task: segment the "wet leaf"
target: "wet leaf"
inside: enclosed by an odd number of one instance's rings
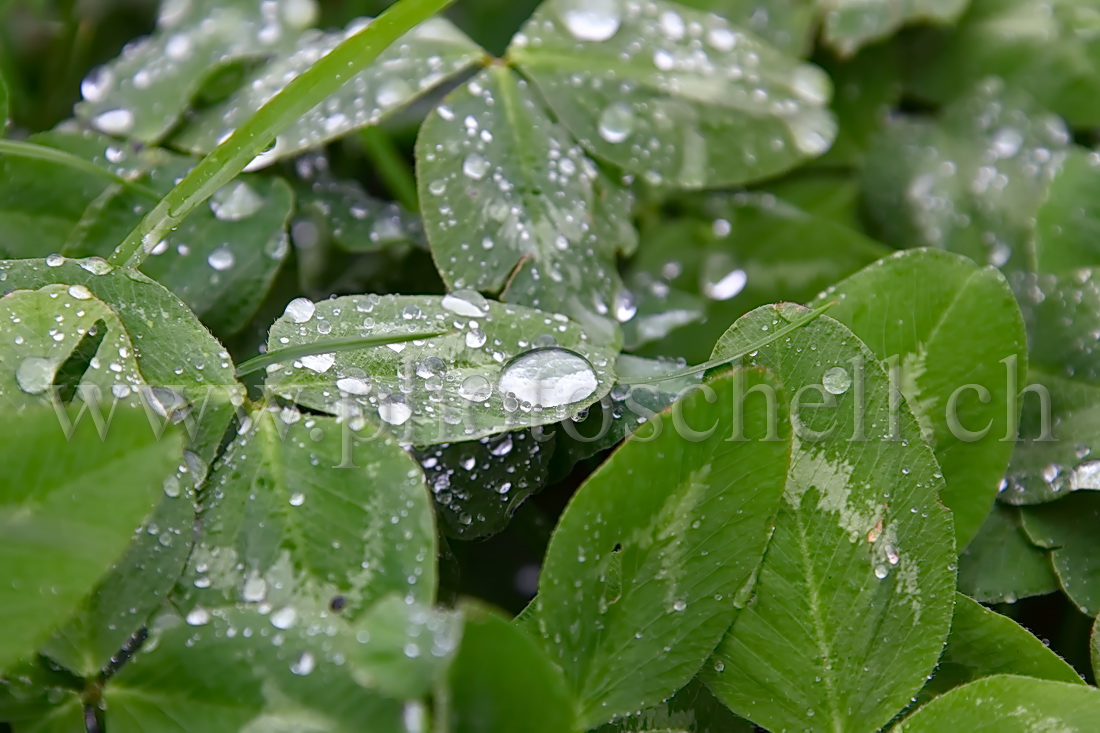
[[[1100,124],[1100,83],[1097,78],[1100,67],[1100,10],[1090,0],[1060,0],[1039,4],[1023,0],[972,0],[956,28],[949,32],[929,33],[917,37],[911,53],[922,62],[908,64],[909,82],[916,95],[942,104],[958,97],[977,81],[990,76],[1002,77],[1010,86],[1026,91],[1047,108],[1064,117],[1075,127],[1093,127]]]
[[[813,3],[802,0],[684,0],[681,4],[689,7],[712,12],[725,18],[733,25],[751,31],[785,53],[801,57],[807,57],[812,49],[817,13]]]
[[[1072,491],[1100,489],[1100,411],[1100,366],[1096,360],[1097,344],[1096,334],[1100,329],[1100,283],[1093,281],[1095,270],[1085,269],[1061,275],[1040,275],[1018,274],[1011,279],[1025,317],[1031,360],[1027,386],[1028,392],[1018,399],[1023,405],[1018,440],[1000,500],[1012,504],[1031,504],[1053,501]]]
[[[315,352],[268,368],[267,384],[277,393],[302,405],[342,416],[355,426],[367,422],[392,430],[405,444],[424,445],[471,440],[513,429],[557,422],[579,411],[606,394],[614,379],[611,350],[594,344],[580,328],[560,314],[549,315],[526,307],[490,302],[474,291],[458,291],[446,296],[347,296],[315,303],[301,298],[291,302],[283,316],[271,327],[267,354],[305,344]],[[338,351],[325,345],[390,335],[425,334],[423,340]]]
[[[885,242],[901,247],[931,246],[965,255],[981,264],[991,264],[1009,270],[1034,271],[1033,231],[1035,214],[1045,197],[1051,180],[1066,155],[1070,138],[1064,123],[1015,91],[990,80],[946,109],[938,122],[905,118],[891,122],[870,148],[863,176],[865,203]]]
[[[651,181],[689,189],[734,185],[775,175],[826,152],[836,135],[836,122],[825,106],[833,91],[828,76],[818,68],[794,59],[720,17],[661,0],[643,3],[632,0],[608,0],[592,5],[578,0],[547,0],[514,39],[507,56],[534,81],[559,119],[591,152]]]
[[[73,259],[52,255],[45,260],[18,260],[0,261],[0,289],[6,293],[16,290],[33,290],[57,284],[67,285],[68,298],[87,293],[107,305],[116,315],[133,347],[133,357],[145,383],[156,389],[143,395],[153,418],[162,426],[168,422],[180,422],[189,436],[189,448],[205,460],[211,460],[234,410],[243,397],[243,390],[234,377],[228,353],[193,316],[179,299],[158,284],[139,273],[113,268],[100,258]],[[108,403],[100,405],[104,415],[109,409],[111,399],[125,399],[109,391],[101,394]],[[18,384],[0,389],[7,396]],[[114,373],[108,362],[105,371]]]
[[[1029,731],[1045,728],[1070,731],[1095,729],[1100,723],[1100,691],[1093,687],[1012,675],[995,675],[969,683],[933,700],[890,730],[896,733],[918,733],[954,729]]]
[[[423,124],[417,142],[417,180],[425,227],[436,263],[448,287],[503,292],[503,299],[569,315],[603,343],[617,341],[614,314],[622,286],[615,267],[615,253],[633,250],[629,196],[601,173],[563,127],[555,123],[527,83],[506,66],[493,65],[447,96]]]
[[[1077,684],[1085,684],[1077,672],[1041,641],[1013,620],[990,610],[964,595],[959,594],[956,599],[955,610],[950,637],[934,676],[922,692],[918,704],[974,680],[994,675],[1011,674]]]
[[[917,418],[921,431],[904,438],[926,440],[932,447],[947,485],[939,496],[952,512],[958,549],[964,548],[981,526],[997,494],[1014,447],[1011,421],[1005,410],[1014,398],[1009,386],[1026,378],[1027,348],[1023,319],[1013,293],[1003,275],[993,267],[980,268],[964,257],[934,250],[905,251],[879,261],[822,293],[814,305],[837,300],[829,315],[849,327],[892,370],[896,370],[895,381]]]
[[[899,3],[892,0],[817,0],[824,13],[823,33],[824,41],[842,55],[849,56],[863,46],[891,35],[904,24],[918,22],[946,25],[954,23],[967,7],[969,0],[905,0]]]
[[[194,614],[239,603],[269,615],[270,625],[278,629],[310,624],[310,619],[329,610],[353,619],[381,597],[394,592],[426,604],[435,596],[435,534],[424,479],[415,462],[387,434],[360,437],[334,419],[300,415],[292,406],[252,412],[228,449],[214,466],[202,496],[201,532],[176,594],[180,605]]]
[[[944,485],[931,449],[917,438],[898,439],[891,436],[917,435],[918,422],[904,403],[892,404],[887,373],[875,356],[852,332],[824,315],[784,339],[762,349],[748,362],[772,369],[793,396],[795,442],[785,492],[767,550],[749,598],[701,676],[709,688],[735,712],[767,728],[800,727],[812,716],[816,725],[838,729],[875,729],[887,723],[918,691],[937,662],[949,630],[954,597],[956,555],[950,514],[937,498]],[[715,346],[715,357],[734,352],[801,313],[797,305],[758,308],[735,323]]]
[[[141,409],[119,409],[102,439],[89,419],[76,425],[71,437],[67,437],[52,409],[35,406],[4,425],[3,436],[7,466],[0,484],[0,502],[5,506],[0,534],[0,555],[7,577],[0,590],[4,627],[10,630],[0,642],[0,669],[33,652],[37,644],[67,617],[125,549],[134,529],[155,505],[162,481],[181,458],[182,437],[174,432],[158,438]]]
[[[1051,561],[1059,583],[1071,602],[1084,613],[1094,616],[1100,613],[1100,538],[1095,530],[1100,519],[1100,494],[1087,491],[1068,496],[1056,502],[1020,509],[1023,528],[1033,543],[1051,550]]]
[[[110,680],[103,694],[107,724],[113,732],[138,733],[151,730],[178,733],[199,729],[216,733],[235,731],[296,731],[304,733],[349,733],[362,730],[364,719],[379,730],[402,730],[403,703],[357,685],[345,661],[348,645],[355,645],[354,635],[339,619],[319,620],[320,634],[303,624],[281,630],[254,610],[225,608],[183,618],[165,613],[144,649]]]
[[[72,618],[57,630],[40,651],[66,668],[91,679],[104,669],[168,596],[184,568],[192,546],[196,516],[195,505],[197,487],[206,476],[206,466],[194,454],[185,451],[183,460],[173,474],[164,479],[162,495],[153,511],[136,531],[125,553],[84,600]]]
[[[1051,182],[1046,199],[1036,213],[1035,230],[1036,270],[1041,273],[1063,273],[1079,268],[1100,265],[1100,250],[1097,243],[1100,239],[1100,154],[1074,148],[1066,156],[1060,168]]]
[[[460,443],[435,445],[415,451],[435,501],[435,507],[443,532],[452,538],[473,539],[497,534],[506,527],[512,515],[530,495],[542,489],[547,481],[549,460],[554,453],[554,434],[545,435],[533,430],[522,430]]]
[[[759,305],[780,300],[806,303],[827,287],[889,254],[890,250],[851,228],[806,211],[770,194],[743,194],[713,194],[695,202],[700,210],[695,217],[666,221],[645,234],[638,257],[631,263],[636,277],[645,272],[650,287],[661,292],[668,287],[698,296],[705,305],[705,322],[671,332],[659,345],[642,351],[647,354],[676,354],[697,363],[710,357],[709,347],[735,319]]]
[[[356,129],[377,124],[386,117],[472,65],[484,55],[484,51],[446,20],[433,17],[400,39],[365,70],[351,79],[336,92],[280,133],[269,151],[261,154],[246,170],[253,170],[308,149],[317,148]],[[359,31],[370,20],[360,19],[352,22],[344,32],[304,33],[294,45],[246,78],[238,91],[222,102],[202,111],[174,139],[172,143],[192,152],[208,153],[286,85],[347,37]]]
[[[1058,581],[1051,566],[1049,553],[1031,543],[1020,524],[1019,510],[997,503],[973,539],[960,556],[958,586],[962,592],[984,603],[1013,603],[1020,599],[1051,593],[1058,589]]]
[[[447,683],[449,706],[446,717],[449,730],[459,733],[495,733],[508,730],[523,730],[532,733],[569,733],[582,730],[577,723],[573,699],[560,670],[554,665],[540,646],[520,628],[493,612],[472,604],[463,606],[465,622],[461,647],[449,672]]]
[[[750,733],[756,729],[752,723],[736,716],[726,707],[700,682],[694,680],[668,700],[643,711],[626,716],[619,720],[600,727],[595,733],[717,733]]]
[[[885,128],[892,113],[900,104],[902,93],[902,62],[897,44],[883,43],[863,48],[855,57],[842,61],[823,61],[824,67],[832,79],[835,89],[831,107],[838,121],[838,135],[829,151],[817,161],[822,167],[833,166],[862,167],[872,140]]]
[[[545,643],[579,697],[582,722],[589,727],[661,702],[691,679],[728,626],[734,612],[734,597],[749,581],[763,551],[785,479],[790,448],[785,407],[781,403],[777,425],[768,425],[773,416],[752,401],[736,418],[730,405],[750,388],[779,389],[769,376],[754,370],[714,381],[693,391],[660,417],[659,434],[628,441],[574,495],[551,539],[542,570],[536,604],[537,623]],[[747,440],[729,440],[739,428]],[[760,440],[773,433],[778,440]]]
[[[313,0],[267,3],[250,0],[192,0],[166,3],[161,8],[156,29],[152,35],[134,43],[114,61],[93,70],[81,83],[82,101],[74,107],[78,117],[104,133],[154,143],[166,135],[181,117],[204,82],[220,68],[232,63],[258,60],[287,48],[300,33],[314,22],[318,8]]]

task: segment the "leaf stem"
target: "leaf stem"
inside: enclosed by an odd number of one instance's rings
[[[237,366],[236,375],[239,378],[270,366],[317,354],[357,350],[380,345],[401,343],[446,335],[451,332],[432,331],[398,334],[388,334],[376,336],[309,343],[272,351],[250,358]]]
[[[43,145],[22,141],[0,140],[0,154],[52,163],[91,174],[108,181],[119,184],[150,199],[156,200],[160,198],[160,194],[145,186],[119,176],[89,161],[62,150]]]
[[[367,155],[373,164],[375,171],[387,187],[397,202],[410,212],[419,212],[419,205],[415,178],[411,169],[386,132],[377,126],[369,126],[360,131],[360,139]]]
[[[379,54],[404,34],[454,1],[452,0],[399,0],[359,32],[343,41],[306,71],[295,78],[190,171],[128,235],[108,259],[109,263],[135,268],[139,267],[154,245],[181,222],[189,213],[235,177],[289,125],[332,94],[351,78],[369,66]]]

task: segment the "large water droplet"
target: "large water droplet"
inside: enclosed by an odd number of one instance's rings
[[[207,259],[208,264],[215,270],[220,271],[231,269],[235,262],[235,257],[228,245],[222,245],[211,252]]]
[[[530,350],[512,359],[501,372],[497,388],[503,393],[515,395],[521,401],[544,407],[557,407],[586,399],[596,391],[599,383],[593,367],[585,358],[576,353],[560,347],[551,347]]]
[[[104,67],[97,67],[88,74],[81,83],[80,88],[82,97],[88,102],[95,103],[103,101],[114,84],[114,75],[110,70]]]
[[[845,393],[850,387],[852,383],[852,378],[848,371],[843,367],[837,366],[829,369],[824,373],[822,380],[822,384],[825,390],[830,393],[836,395]]]
[[[462,316],[474,318],[480,318],[488,313],[488,301],[479,293],[472,290],[459,290],[443,296],[441,304],[444,309]]]
[[[245,602],[256,603],[263,601],[266,595],[267,589],[267,584],[265,580],[257,575],[253,574],[246,579],[243,585],[241,593],[242,598]]]
[[[568,0],[561,4],[561,18],[567,30],[577,39],[583,41],[606,41],[615,35],[622,23],[622,10],[620,0]]]
[[[1071,490],[1100,490],[1100,460],[1090,460],[1079,464],[1073,470],[1070,476],[1070,486]]]
[[[365,395],[369,393],[371,386],[370,378],[350,377],[344,377],[336,380],[336,385],[338,389],[349,394],[356,395]]]
[[[315,304],[307,298],[302,297],[291,300],[286,307],[284,315],[296,323],[303,323],[307,322],[314,316],[315,310]]]
[[[483,402],[491,396],[492,392],[492,386],[488,379],[481,375],[471,375],[464,380],[460,386],[458,392],[461,397],[472,402]]]
[[[256,213],[263,205],[263,200],[250,185],[242,181],[237,181],[223,187],[212,195],[209,205],[216,218],[226,221],[238,221],[249,217]]]
[[[708,276],[704,281],[703,288],[705,294],[710,298],[720,301],[728,300],[734,297],[742,291],[747,283],[747,276],[743,269],[733,269],[713,282]]]
[[[300,360],[302,366],[317,373],[325,373],[332,367],[335,361],[335,354],[331,352],[327,353],[303,356]]]
[[[29,394],[40,394],[46,391],[53,383],[54,375],[54,362],[48,358],[34,357],[27,357],[21,362],[16,371],[16,381],[21,390]]]
[[[396,105],[402,102],[410,96],[413,92],[412,88],[404,79],[396,78],[390,78],[379,86],[376,96],[376,102],[379,107],[385,109]]]
[[[315,659],[310,652],[302,652],[299,656],[295,663],[291,665],[290,670],[294,675],[303,676],[310,674],[313,670],[315,666]]]
[[[124,135],[131,131],[134,125],[135,119],[131,110],[120,108],[104,112],[93,118],[91,124],[102,132],[111,135]]]
[[[462,167],[463,173],[469,178],[475,180],[482,180],[491,168],[491,163],[483,156],[477,153],[471,153],[464,159]]]
[[[601,137],[609,143],[622,143],[633,131],[635,123],[634,111],[629,104],[620,101],[612,104],[603,110],[598,121],[598,129]]]
[[[195,626],[201,626],[209,623],[211,616],[209,612],[205,609],[200,607],[196,607],[188,613],[185,620],[188,625]]]
[[[398,426],[403,424],[409,420],[412,415],[412,410],[402,395],[390,395],[381,401],[378,406],[378,413],[380,418],[387,423],[393,425]]]

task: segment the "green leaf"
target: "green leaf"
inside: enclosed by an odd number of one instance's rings
[[[534,81],[559,119],[589,151],[655,183],[685,188],[703,188],[734,185],[773,176],[827,151],[836,135],[836,122],[825,106],[833,91],[828,76],[818,68],[785,55],[748,31],[735,27],[721,17],[660,0],[641,4],[607,0],[592,5],[581,0],[546,0],[513,41],[507,57]]]
[[[137,267],[160,240],[193,210],[234,178],[268,146],[281,131],[326,99],[357,73],[368,67],[384,50],[401,36],[448,4],[451,0],[400,0],[368,25],[339,44],[304,72],[292,80],[238,127],[173,188],[112,253],[109,262]]]
[[[275,626],[307,624],[312,616],[330,609],[352,619],[388,593],[408,594],[409,599],[429,604],[435,597],[435,534],[427,492],[418,465],[386,433],[360,437],[335,419],[300,415],[294,408],[273,408],[252,413],[214,468],[204,490],[200,534],[177,593],[177,602],[194,614],[238,603],[268,610]]]
[[[367,421],[389,428],[405,443],[423,445],[469,440],[514,429],[556,422],[577,413],[607,393],[614,379],[611,350],[593,344],[582,330],[563,316],[489,301],[473,291],[458,291],[446,296],[347,296],[315,303],[296,298],[271,328],[268,345],[270,355],[277,349],[307,344],[314,348],[311,356],[297,356],[292,362],[268,367],[267,384],[278,394],[307,407],[344,416],[354,425]],[[365,337],[401,336],[425,333],[424,339],[341,352],[325,345]]]
[[[704,683],[735,712],[771,729],[803,727],[811,715],[818,726],[834,729],[875,730],[891,719],[920,688],[935,665],[947,636],[954,602],[955,552],[951,515],[937,498],[944,485],[932,452],[921,440],[893,437],[918,434],[918,423],[906,405],[895,397],[879,360],[852,332],[826,315],[761,350],[748,362],[772,369],[791,394],[795,441],[783,502],[750,598],[702,674]],[[715,357],[735,352],[806,311],[796,306],[761,307],[737,321],[715,346]]]
[[[770,194],[715,194],[691,201],[699,208],[696,216],[666,220],[644,234],[639,253],[631,265],[635,273],[645,273],[654,289],[672,288],[699,296],[705,304],[705,322],[676,330],[659,344],[642,351],[648,355],[676,354],[696,363],[710,357],[710,347],[737,317],[762,304],[779,301],[808,302],[830,285],[889,254],[890,250],[853,229],[792,205]]]
[[[196,516],[195,505],[197,488],[206,476],[206,466],[196,455],[185,450],[184,460],[163,483],[163,493],[156,507],[137,530],[125,553],[84,600],[72,618],[57,630],[40,651],[59,664],[87,678],[93,678],[103,670],[167,597],[182,572],[192,547]]]
[[[4,74],[0,73],[0,138],[6,134],[8,126],[10,122],[10,96],[7,83],[4,78]]]
[[[1027,389],[1030,393],[1018,398],[1023,405],[1018,442],[1000,499],[1010,504],[1032,504],[1057,500],[1070,491],[1100,489],[1100,405],[1100,368],[1096,359],[1097,341],[1093,334],[1100,330],[1100,281],[1094,281],[1095,269],[1084,269],[1061,275],[1019,273],[1011,279],[1025,317],[1031,358]]]
[[[1042,105],[1064,117],[1075,127],[1094,127],[1100,124],[1100,42],[1096,32],[1100,27],[1100,10],[1089,0],[1056,0],[1042,5],[1025,0],[972,0],[968,11],[954,30],[948,33],[930,33],[917,37],[910,54],[921,61],[906,65],[910,86],[918,96],[939,103],[950,102],[979,80],[991,76],[1003,78],[1008,85],[1025,91],[1036,98]]]
[[[547,480],[549,462],[555,451],[554,433],[544,434],[534,430],[522,430],[460,443],[435,445],[415,452],[435,501],[436,514],[446,535],[460,539],[474,539],[498,533],[506,527],[512,515],[529,496],[543,488]]]
[[[903,438],[924,438],[932,447],[947,484],[940,498],[952,512],[957,546],[961,550],[977,532],[994,501],[1014,448],[1012,426],[1005,408],[1016,400],[1008,385],[1022,382],[1026,376],[1027,350],[1023,319],[1010,287],[999,271],[991,267],[980,268],[964,257],[935,250],[906,251],[883,259],[822,293],[815,304],[838,300],[828,314],[850,328],[896,375],[896,382],[920,423],[920,433]]]
[[[626,716],[617,721],[601,726],[595,733],[751,733],[756,729],[753,724],[735,715],[726,707],[702,684],[693,679],[687,686],[670,699],[643,711]]]
[[[187,621],[167,614],[158,619],[159,627],[140,652],[110,679],[103,694],[106,724],[115,733],[187,733],[198,730],[220,733],[263,731],[275,733],[349,733],[363,730],[363,720],[379,731],[402,731],[403,703],[362,687],[353,680],[345,658],[356,642],[352,633],[343,627],[339,619],[329,620],[325,626],[333,635],[318,633],[302,623],[285,629],[272,626],[272,620],[249,609],[217,609],[205,615],[188,615]]]
[[[783,391],[763,372],[751,370],[698,387],[661,416],[658,435],[628,441],[575,493],[550,541],[539,582],[537,622],[545,643],[579,697],[582,723],[591,726],[663,701],[692,678],[729,625],[737,593],[749,582],[764,548],[785,481],[790,447],[784,403],[772,415],[752,401],[741,411],[730,406],[751,388]],[[729,440],[736,430],[742,430],[746,440]]]
[[[1021,509],[1023,528],[1033,543],[1051,550],[1051,561],[1061,587],[1072,603],[1089,616],[1100,614],[1100,537],[1095,530],[1100,519],[1100,494],[1087,491],[1070,495],[1055,502]]]
[[[964,595],[957,594],[955,612],[946,648],[934,676],[921,693],[922,702],[977,679],[1000,674],[1011,674],[1077,684],[1084,684],[1077,672],[1041,641],[1013,620],[992,611]]]
[[[785,53],[800,57],[808,57],[812,51],[817,13],[813,3],[802,0],[684,0],[681,5],[715,13],[729,20],[732,25],[744,28],[754,33]]]
[[[1094,678],[1100,677],[1100,624],[1094,622],[1090,638],[1091,639],[1090,648]]]
[[[1053,571],[1048,553],[1032,544],[1021,527],[1019,510],[997,503],[973,539],[960,556],[958,586],[962,592],[984,603],[1013,603],[1020,599],[1051,593],[1058,589],[1058,581]]]
[[[450,23],[442,18],[432,18],[419,25],[383,52],[376,61],[278,134],[271,149],[260,155],[246,170],[253,170],[309,149],[316,148],[360,128],[376,124],[417,98],[474,64],[486,53]],[[220,103],[203,110],[173,140],[173,144],[196,153],[208,153],[294,78],[300,75],[342,41],[360,30],[370,20],[357,18],[346,30],[317,35],[303,34],[295,46],[245,78],[239,90]]]
[[[180,459],[182,444],[177,432],[158,438],[141,410],[119,410],[101,438],[89,422],[78,425],[68,439],[52,409],[33,407],[2,428],[7,466],[0,483],[0,516],[0,561],[5,566],[6,581],[0,587],[0,600],[6,632],[0,642],[0,670],[33,651],[42,638],[67,617],[125,549],[133,530],[155,505],[162,481]]]
[[[1035,232],[1036,268],[1038,272],[1064,273],[1077,268],[1100,265],[1100,205],[1097,200],[1100,193],[1100,154],[1074,147],[1066,156],[1063,163],[1051,182],[1046,199],[1036,213]]]
[[[1007,270],[1035,271],[1033,236],[1035,214],[1045,197],[1051,179],[1066,154],[1071,137],[1063,122],[1040,108],[1017,91],[991,79],[947,108],[938,122],[905,118],[891,122],[869,150],[863,176],[865,202],[885,241],[899,247],[932,246],[964,254],[980,264],[992,264]]]
[[[575,703],[560,670],[547,656],[541,647],[521,629],[494,612],[469,603],[463,606],[465,621],[461,646],[448,674],[447,687],[447,729],[456,733],[497,733],[501,731],[520,730],[536,733],[568,733],[581,730],[576,722]]]
[[[892,728],[893,733],[918,733],[948,730],[994,730],[1014,733],[1041,730],[1088,731],[1100,726],[1100,691],[1092,687],[1011,675],[997,675],[984,678],[955,689],[935,699]]]
[[[841,61],[825,59],[822,63],[832,79],[836,91],[830,105],[838,121],[838,135],[830,150],[816,162],[823,167],[840,166],[862,168],[872,139],[884,129],[893,111],[899,106],[902,93],[902,62],[897,44],[883,43],[863,48],[855,57]]]
[[[816,0],[824,12],[823,35],[824,41],[841,55],[848,56],[869,43],[885,38],[897,31],[904,24],[914,22],[928,22],[944,25],[953,24],[967,7],[969,0],[904,0],[898,3],[891,0]]]
[[[447,96],[425,121],[419,133],[416,150],[418,189],[426,230],[436,264],[448,287],[504,292],[503,299],[569,315],[605,343],[616,340],[614,315],[622,287],[615,266],[616,252],[629,253],[634,248],[629,196],[603,175],[559,124],[555,124],[529,85],[506,66],[493,65]]]
[[[181,422],[187,431],[191,450],[207,461],[212,460],[236,404],[243,398],[243,388],[236,382],[228,354],[173,294],[140,273],[114,268],[99,258],[75,259],[53,256],[44,260],[0,261],[0,290],[6,293],[16,290],[34,290],[56,284],[70,285],[69,299],[74,288],[79,300],[88,293],[104,303],[115,313],[133,347],[133,356],[144,382],[154,389],[143,394],[146,403],[162,421]],[[88,402],[90,414],[109,414],[110,404],[94,405]],[[100,394],[105,402],[124,398],[109,390]],[[0,385],[0,393],[11,395],[18,385]],[[114,374],[108,361],[105,371]],[[47,402],[48,392],[38,400]],[[104,384],[113,388],[113,380]]]

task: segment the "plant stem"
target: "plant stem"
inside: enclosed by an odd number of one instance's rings
[[[127,236],[108,259],[110,263],[135,268],[139,267],[154,245],[179,224],[189,213],[235,177],[289,125],[332,94],[351,78],[369,66],[379,54],[408,31],[454,1],[452,0],[399,0],[358,33],[346,39],[304,73],[294,79],[198,164]]]
[[[362,129],[360,139],[368,156],[373,164],[375,171],[388,188],[395,200],[410,212],[418,212],[419,208],[415,178],[411,169],[397,149],[389,135],[379,127],[373,126]]]

